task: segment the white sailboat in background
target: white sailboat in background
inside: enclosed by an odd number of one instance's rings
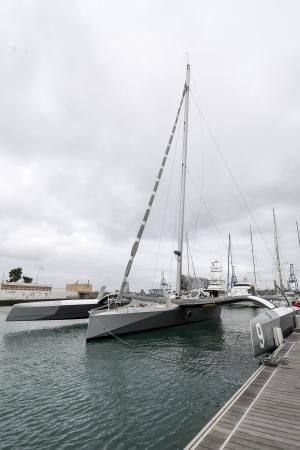
[[[170,138],[154,186],[144,217],[131,251],[130,258],[126,267],[124,278],[119,292],[117,301],[114,301],[114,308],[110,310],[110,305],[105,309],[94,309],[90,311],[86,341],[99,338],[178,325],[186,324],[219,317],[221,311],[220,306],[212,302],[203,295],[201,289],[196,297],[192,296],[181,297],[182,291],[182,261],[184,226],[186,171],[188,127],[190,68],[187,64],[186,79],[182,96]],[[183,101],[185,101],[184,120],[184,128],[182,160],[180,205],[179,212],[178,250],[174,252],[177,259],[177,279],[176,283],[177,299],[166,298],[165,303],[158,303],[144,302],[133,300],[125,306],[117,307],[118,302],[122,303],[124,291],[132,265],[135,256],[156,194],[175,132]]]

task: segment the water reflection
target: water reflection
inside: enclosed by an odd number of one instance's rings
[[[111,339],[95,341],[88,343],[86,347],[86,354],[88,363],[92,364],[99,364],[99,358],[105,358],[105,355],[112,353],[117,345],[117,353],[121,347],[124,354],[130,353],[132,357],[145,358],[171,365],[179,365],[183,368],[188,368],[188,361],[196,355],[198,357],[200,348],[203,353],[211,351],[220,351],[224,342],[224,332],[222,322],[218,319],[212,319],[210,320],[192,324],[161,329],[152,331],[129,335],[120,336],[120,339]],[[123,358],[118,361],[121,363]]]
[[[48,341],[59,337],[63,338],[82,330],[85,332],[87,327],[87,321],[84,322],[68,324],[56,323],[44,325],[40,322],[38,324],[30,322],[26,322],[25,329],[19,330],[20,322],[15,322],[14,326],[11,330],[4,333],[2,339],[6,350],[15,349],[17,344],[19,350],[26,348],[31,348],[38,343],[40,344],[44,341]],[[23,328],[24,326],[24,322],[22,322]]]
[[[0,383],[3,394],[1,398],[0,425],[1,439],[5,448],[18,448],[34,450],[54,450],[58,448],[115,449],[141,448],[170,450],[183,447],[257,367],[258,363],[252,356],[249,321],[258,312],[251,309],[237,310],[227,308],[222,311],[221,318],[189,325],[124,336],[121,341],[114,339],[101,340],[85,344],[86,323],[65,324],[25,323],[12,323],[8,329],[0,313],[0,349],[2,361],[0,376]]]

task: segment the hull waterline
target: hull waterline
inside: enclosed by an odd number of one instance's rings
[[[208,307],[183,308],[177,305],[157,305],[140,308],[138,307],[132,308],[128,307],[120,308],[116,310],[101,312],[94,310],[90,312],[86,341],[89,341],[96,339],[157,329],[193,323],[200,321],[218,318],[220,317],[221,309],[218,305],[211,305]]]

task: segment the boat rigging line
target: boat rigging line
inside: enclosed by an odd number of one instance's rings
[[[131,250],[130,257],[126,267],[125,272],[121,286],[118,295],[118,301],[122,298],[127,282],[134,258],[138,249],[140,241],[142,237],[146,223],[148,219],[153,202],[155,198],[156,194],[165,166],[167,158],[169,153],[176,129],[180,113],[185,96],[187,91],[187,86],[185,82],[179,106],[176,117],[169,140],[165,151],[159,171],[149,200],[148,205],[146,210],[135,240]]]
[[[163,214],[160,230],[160,234],[157,251],[153,274],[152,283],[152,288],[154,288],[155,280],[160,253],[160,249],[164,231],[166,218],[167,208],[169,203],[169,199],[171,190],[171,186],[174,179],[174,169],[177,152],[180,133],[178,131],[177,134],[174,151],[173,152],[173,158],[170,173],[168,185]],[[179,116],[179,121],[178,130],[180,130],[180,127],[182,118],[181,109]],[[170,258],[174,259],[171,251],[170,253]],[[170,279],[170,272],[168,275]],[[177,218],[177,211],[176,216]],[[172,247],[173,249],[173,244]]]
[[[255,218],[242,192],[240,187],[233,174],[213,134],[203,113],[195,96],[193,93],[192,89],[190,89],[191,96],[194,102],[199,115],[203,122],[211,138],[213,143],[219,154],[238,192],[251,218],[257,229],[272,260],[275,265],[276,263],[274,257]]]
[[[199,196],[199,197],[203,204],[219,236],[227,252],[227,245],[217,225],[215,220],[206,203],[201,193],[198,189],[197,185],[193,179],[190,173],[188,167],[187,169],[187,173],[195,189]]]
[[[189,260],[191,260],[191,263],[193,271],[194,276],[196,279],[196,273],[194,264],[190,247],[189,242],[188,235],[186,232],[186,237],[187,255],[187,260],[188,272],[188,276],[190,276],[189,265]]]
[[[254,249],[253,242],[253,238],[252,229],[250,225],[250,236],[251,244],[252,256],[253,268],[253,272],[254,276],[255,286],[257,286],[256,268],[255,260]]]

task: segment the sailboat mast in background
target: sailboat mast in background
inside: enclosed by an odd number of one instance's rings
[[[230,250],[229,256],[230,260],[231,272],[230,289],[231,288],[237,284],[238,282],[236,275],[234,263],[233,265],[232,245],[231,242],[231,237],[229,233],[229,252]]]
[[[253,240],[252,229],[250,225],[250,231],[251,245],[252,255],[253,267],[253,271],[254,277],[255,287],[257,287],[256,270],[255,262],[254,251]]]
[[[300,237],[299,230],[298,221],[296,221],[297,232],[298,238],[299,248],[300,246]]]
[[[180,202],[179,215],[178,250],[174,252],[177,257],[177,273],[176,290],[178,295],[182,294],[181,293],[182,265],[183,242],[184,230],[184,221],[185,199],[186,175],[187,148],[188,128],[189,101],[189,94],[190,72],[190,65],[188,64],[187,66],[185,88],[185,99],[184,122],[183,145],[182,158],[181,179]]]
[[[281,265],[279,251],[278,239],[277,224],[276,222],[275,211],[273,207],[273,212],[274,228],[274,232],[275,250],[276,254],[277,270],[279,278],[279,284],[281,289],[284,290],[285,288],[283,282],[281,269]]]
[[[229,232],[228,242],[228,246],[227,263],[227,291],[231,290],[230,289],[230,264],[231,246],[231,239],[230,234]]]

